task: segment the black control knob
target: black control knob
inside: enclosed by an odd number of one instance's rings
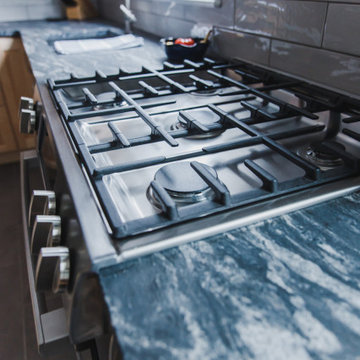
[[[45,247],[40,250],[35,274],[36,290],[39,291],[50,291],[57,293],[65,291],[69,282],[70,272],[70,262],[69,249],[66,247],[57,247],[49,248]]]
[[[22,109],[20,112],[20,133],[25,134],[30,134],[34,133],[36,124],[36,112],[33,110],[28,110]]]
[[[31,98],[22,96],[20,99],[20,111],[23,110],[34,110],[34,100]]]
[[[29,227],[33,226],[35,219],[36,215],[55,215],[56,207],[56,197],[54,191],[44,190],[33,190],[29,208],[28,223]]]
[[[52,215],[36,215],[31,238],[31,252],[36,255],[40,253],[41,248],[45,247],[49,247],[58,246],[61,240],[61,220],[60,216]]]

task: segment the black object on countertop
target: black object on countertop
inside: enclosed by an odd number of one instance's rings
[[[166,54],[169,60],[177,62],[182,62],[185,58],[194,61],[199,61],[203,59],[209,44],[208,40],[205,43],[203,38],[192,38],[195,42],[195,46],[188,46],[180,44],[176,44],[173,42],[177,39],[170,37],[163,40]]]

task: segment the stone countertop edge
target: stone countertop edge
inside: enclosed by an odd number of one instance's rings
[[[122,348],[124,359],[287,359],[342,359],[360,360],[360,225],[360,193],[350,195],[192,243],[137,259],[124,264],[102,270],[99,275],[113,325]],[[21,36],[37,83],[43,83],[49,78],[57,79],[67,77],[70,72],[84,77],[99,70],[109,74],[117,72],[120,66],[129,71],[135,71],[143,65],[158,67],[166,58],[159,42],[145,38],[144,47],[122,50],[110,50],[105,62],[103,52],[86,53],[73,55],[58,55],[49,44],[48,39],[72,38],[75,33],[87,37],[109,30],[121,34],[122,30],[101,21],[84,22],[54,21],[0,23],[0,36]]]

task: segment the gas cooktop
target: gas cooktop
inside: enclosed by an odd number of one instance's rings
[[[82,78],[72,75],[68,79],[48,81],[54,101],[96,195],[112,236],[117,239],[122,239],[219,213],[246,207],[256,203],[260,206],[270,200],[311,189],[318,189],[325,184],[353,177],[359,174],[360,145],[360,104],[352,99],[286,76],[242,62],[227,63],[205,58],[202,63],[185,60],[183,64],[164,63],[162,69],[143,68],[134,74],[121,71],[110,76],[97,71],[94,76]]]

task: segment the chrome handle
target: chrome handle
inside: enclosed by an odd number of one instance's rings
[[[20,112],[20,133],[26,134],[30,134],[34,132],[35,131],[36,119],[36,112],[33,110],[21,109]]]
[[[33,190],[32,194],[29,208],[28,221],[29,226],[32,227],[34,223],[36,215],[54,215],[56,210],[56,197],[54,191],[44,190]]]
[[[60,244],[61,236],[61,219],[59,216],[49,215],[36,215],[31,238],[31,253],[37,255],[40,251],[42,247],[48,247],[57,246]]]
[[[36,288],[37,291],[52,291],[55,293],[61,292],[65,290],[68,284],[70,273],[70,264],[69,249],[66,247],[56,247],[52,248],[44,247],[40,251],[36,268],[35,278]]]
[[[70,260],[69,249],[64,247],[63,246],[61,253],[60,251],[56,252],[58,253],[59,260],[55,269],[52,286],[52,291],[55,293],[60,293],[65,291],[68,285],[70,274]]]
[[[33,110],[34,108],[34,100],[31,98],[22,96],[20,99],[20,111],[23,110]]]

